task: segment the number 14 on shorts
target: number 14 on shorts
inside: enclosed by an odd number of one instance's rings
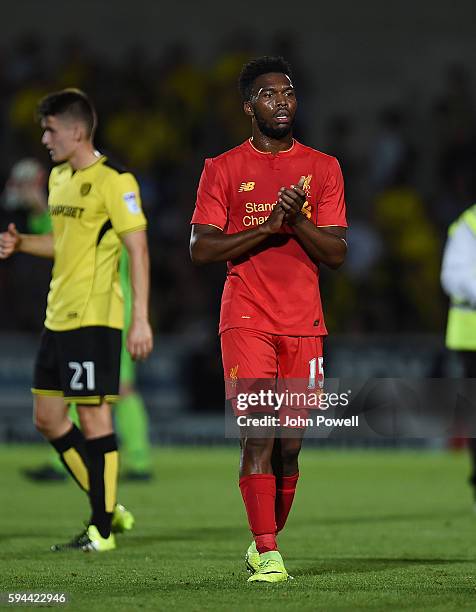
[[[69,367],[73,372],[70,382],[70,388],[74,391],[80,391],[85,388],[84,381],[86,384],[86,389],[91,391],[95,389],[95,365],[93,361],[87,361],[81,362],[71,361],[67,363]]]

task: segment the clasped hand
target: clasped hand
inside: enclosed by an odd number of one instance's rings
[[[301,177],[297,185],[293,185],[289,188],[282,187],[278,193],[277,206],[281,207],[285,214],[284,219],[285,222],[292,226],[304,220],[306,218],[301,213],[301,212],[306,200],[306,194],[303,188],[305,177]]]

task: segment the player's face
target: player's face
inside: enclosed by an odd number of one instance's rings
[[[297,107],[297,103],[293,85],[289,77],[282,73],[269,73],[260,76],[254,81],[252,94],[248,109],[245,103],[245,112],[254,116],[260,131],[268,137],[278,139],[285,137],[291,132]]]
[[[59,115],[47,116],[41,120],[41,126],[43,130],[42,143],[47,149],[51,157],[54,162],[61,162],[69,160],[75,152],[78,145],[78,128],[77,123],[67,117]]]

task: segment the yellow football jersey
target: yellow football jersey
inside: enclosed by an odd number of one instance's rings
[[[116,167],[104,156],[87,168],[74,171],[67,162],[52,169],[50,176],[48,205],[52,221],[54,242],[54,264],[48,299],[45,326],[54,331],[69,330],[87,326],[105,326],[121,329],[123,325],[123,298],[118,275],[119,259],[122,246],[120,237],[127,233],[146,229],[146,220],[142,210],[138,185],[133,175]]]

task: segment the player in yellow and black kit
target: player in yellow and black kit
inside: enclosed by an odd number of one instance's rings
[[[147,357],[152,348],[152,334],[148,318],[149,264],[145,220],[142,210],[138,186],[133,175],[120,169],[95,150],[93,143],[96,115],[89,98],[82,91],[69,89],[48,95],[39,103],[39,114],[43,131],[42,143],[47,147],[53,161],[59,163],[50,173],[48,202],[53,228],[52,234],[38,235],[19,234],[12,223],[0,237],[0,258],[6,258],[16,251],[54,259],[45,323],[35,368],[33,387],[35,420],[38,430],[49,440],[80,487],[89,494],[92,514],[86,530],[66,545],[57,545],[52,549],[74,548],[103,551],[115,548],[113,530],[123,530],[131,527],[132,515],[116,503],[118,463],[117,443],[113,428],[110,404],[118,399],[121,344],[124,310],[117,268],[123,243],[129,255],[133,297],[132,318],[127,340],[128,351],[135,360]],[[77,402],[81,431],[68,418],[67,403]]]

